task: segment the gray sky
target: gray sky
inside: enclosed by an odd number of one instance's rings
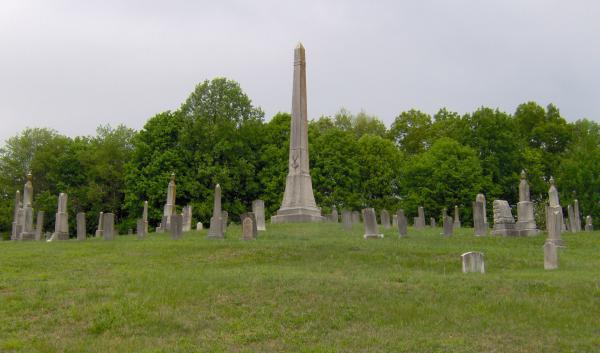
[[[113,0],[94,1],[26,0],[0,0],[0,141],[28,127],[50,127],[69,135],[93,134],[99,124],[124,124],[139,130],[148,118],[161,111],[177,109],[197,83],[220,75],[238,81],[254,103],[265,110],[267,121],[276,111],[290,111],[293,49],[299,40],[307,49],[308,107],[310,118],[334,114],[342,106],[356,113],[362,109],[380,117],[388,126],[399,112],[415,107],[431,114],[443,106],[463,114],[483,105],[496,107],[512,113],[519,103],[534,100],[543,105],[553,102],[559,106],[564,117],[571,121],[586,117],[600,122],[600,2],[592,0],[527,0],[315,1],[311,0],[281,1],[172,1]]]

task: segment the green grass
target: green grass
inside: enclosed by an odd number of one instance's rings
[[[560,269],[544,272],[542,247],[545,235],[529,238],[474,237],[471,229],[463,229],[449,239],[439,235],[440,229],[409,232],[409,236],[399,240],[395,231],[389,229],[382,240],[363,240],[361,226],[348,233],[335,224],[304,224],[296,225],[273,225],[254,242],[240,241],[240,226],[231,226],[224,241],[205,240],[206,231],[189,233],[176,242],[165,235],[152,235],[141,241],[132,236],[122,236],[111,242],[95,239],[49,243],[21,242],[0,242],[0,352],[387,352],[588,352],[600,350],[600,232],[562,235],[568,247],[560,253]],[[484,251],[487,274],[461,274],[460,253]]]

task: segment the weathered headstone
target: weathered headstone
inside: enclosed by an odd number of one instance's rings
[[[474,203],[473,204],[473,212],[474,230],[476,236],[483,236],[487,235],[488,227],[487,217],[486,212],[486,202],[484,194],[478,194]]]
[[[565,246],[561,236],[562,226],[561,224],[562,218],[561,212],[555,211],[553,213],[552,208],[548,208],[546,212],[552,212],[551,214],[547,215],[547,225],[548,237],[546,241],[555,245],[556,246]]]
[[[80,212],[76,214],[76,220],[77,236],[77,240],[85,240],[86,238],[86,221],[85,214],[84,212]]]
[[[585,231],[589,231],[589,232],[593,231],[593,223],[592,218],[589,214],[586,218],[585,225]]]
[[[392,228],[397,227],[398,225],[398,221],[397,216],[398,215],[394,214],[392,216]]]
[[[174,214],[171,216],[169,232],[171,236],[172,239],[176,240],[181,239],[183,231],[183,216],[179,214]]]
[[[333,206],[332,208],[332,212],[330,217],[330,221],[334,223],[338,223],[339,221],[339,214],[337,210],[336,206]]]
[[[42,238],[44,223],[44,211],[38,211],[36,219],[36,223],[35,240],[40,241]]]
[[[407,235],[408,227],[408,221],[402,209],[399,209],[396,214],[398,222],[397,225],[399,233],[399,237],[403,237]]]
[[[271,223],[310,222],[321,222],[325,220],[316,204],[312,187],[312,182],[309,170],[307,107],[305,48],[299,43],[294,52],[294,68],[292,102],[292,114],[290,134],[289,159],[289,171],[286,181],[286,185],[282,204],[276,215],[271,217]]]
[[[360,218],[361,213],[358,211],[353,211],[352,214],[352,223],[355,224],[359,224],[361,222],[361,218]]]
[[[243,217],[242,228],[242,239],[245,240],[252,240],[256,239],[255,234],[255,224],[252,219],[251,217],[245,217],[244,219]]]
[[[145,228],[146,224],[143,219],[142,217],[141,219],[137,219],[136,224],[136,234],[138,239],[142,239],[147,235],[145,231],[147,230]]]
[[[550,187],[548,191],[549,204],[546,210],[546,222],[548,233],[548,240],[557,246],[563,246],[564,244],[561,237],[561,232],[566,230],[566,223],[563,219],[564,217],[562,208],[560,205],[559,195],[555,185],[555,181],[552,176],[549,181],[550,183]]]
[[[33,199],[33,195],[32,174],[28,173],[27,177],[27,181],[24,186],[22,215],[21,232],[19,235],[19,240],[35,240],[35,231],[33,227],[34,215],[34,211],[32,207]]]
[[[68,240],[69,238],[68,216],[67,211],[67,194],[62,192],[59,196],[58,204],[55,223],[55,231],[50,240]]]
[[[576,229],[576,232],[580,232],[582,231],[581,222],[581,216],[579,208],[579,204],[577,199],[575,199],[574,202],[573,208],[575,225]]]
[[[353,225],[352,216],[352,212],[348,210],[343,210],[342,213],[342,223],[343,229],[347,230],[351,230]]]
[[[485,273],[484,254],[480,252],[468,252],[461,255],[462,261],[462,273],[469,273],[473,272],[480,273]]]
[[[575,233],[576,231],[577,233],[575,216],[573,208],[571,205],[568,205],[567,207],[568,221],[567,229],[572,232]]]
[[[222,216],[223,224],[222,229],[224,234],[227,230],[228,224],[228,211],[222,211]]]
[[[163,216],[161,224],[161,232],[170,230],[170,224],[172,215],[176,213],[176,192],[175,173],[172,173],[170,181],[168,185],[167,192],[167,198],[166,203],[164,206]]]
[[[454,225],[453,218],[449,216],[444,216],[443,223],[443,235],[446,236],[452,236],[453,234]]]
[[[21,229],[19,223],[19,213],[22,208],[22,203],[20,193],[17,189],[15,197],[14,206],[13,218],[12,227],[11,240],[18,240],[18,238],[21,232]]]
[[[524,169],[521,173],[521,180],[519,186],[519,201],[517,205],[517,221],[515,225],[516,233],[521,236],[530,236],[537,235],[541,232],[537,228],[534,216],[534,205],[530,198],[530,190]]]
[[[381,225],[382,225],[384,229],[390,229],[391,227],[389,214],[387,210],[383,209],[380,214]]]
[[[104,213],[102,212],[99,213],[98,224],[97,229],[95,233],[95,237],[102,237],[103,235],[103,229],[104,223],[103,219]]]
[[[422,206],[418,207],[418,216],[414,218],[414,222],[413,225],[415,229],[423,229],[425,226],[425,219],[424,210]]]
[[[454,210],[454,215],[453,228],[456,229],[460,229],[461,227],[460,217],[459,213],[459,209],[457,205],[455,205]]]
[[[254,200],[252,204],[252,211],[255,215],[256,219],[256,224],[258,231],[265,231],[266,229],[265,214],[264,200]]]
[[[148,220],[148,201],[144,201],[143,212],[142,216],[143,228],[143,236],[148,235],[149,231]]]
[[[494,222],[493,226],[492,235],[511,236],[519,235],[515,229],[515,222],[511,212],[510,206],[509,206],[507,201],[503,200],[494,200],[493,205]]]
[[[436,223],[436,219],[434,217],[430,217],[430,225],[432,228],[436,228],[437,227]]]
[[[546,270],[550,270],[557,269],[558,267],[558,248],[554,243],[546,241],[543,247],[544,251],[544,269]]]
[[[244,213],[240,216],[240,220],[242,225],[243,240],[256,239],[258,234],[257,224],[256,219],[256,215],[252,212],[246,212],[248,213]],[[252,230],[250,236],[250,238],[247,238],[246,230],[245,228],[247,219],[251,219],[250,220],[252,226]]]
[[[112,213],[103,213],[102,219],[102,223],[103,235],[104,240],[113,240],[115,235],[114,220],[114,214]]]
[[[202,231],[203,230],[203,226],[202,222],[197,222],[196,226],[196,230],[198,231]]]
[[[192,221],[192,206],[190,205],[186,205],[188,206],[184,206],[182,215],[183,217],[183,227],[182,225],[183,232],[187,232],[191,231]]]
[[[208,238],[224,239],[223,227],[223,223],[221,205],[221,188],[218,183],[215,188],[214,197],[213,211],[213,215],[210,221],[210,228],[207,237]]]
[[[365,227],[365,231],[364,238],[367,239],[372,239],[383,238],[383,234],[379,234],[378,228],[375,210],[372,208],[363,208],[363,214]]]

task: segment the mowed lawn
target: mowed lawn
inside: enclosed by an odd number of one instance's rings
[[[205,240],[206,231],[186,233],[183,239],[175,241],[163,234],[137,240],[135,236],[120,236],[112,242],[95,239],[49,243],[35,242],[0,242],[0,352],[454,352],[600,352],[600,232],[562,235],[568,248],[560,252],[560,269],[544,271],[542,246],[546,235],[528,238],[474,237],[472,229],[463,229],[448,239],[440,235],[441,229],[409,230],[409,237],[399,239],[395,230],[385,230],[385,239],[364,241],[362,225],[347,233],[337,224],[270,225],[257,241],[240,241],[241,226],[230,225],[225,240]],[[469,251],[483,251],[487,274],[462,274],[460,254]]]

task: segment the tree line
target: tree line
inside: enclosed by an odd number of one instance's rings
[[[150,118],[139,132],[123,126],[100,126],[95,136],[68,137],[46,128],[30,128],[7,140],[0,150],[0,233],[10,233],[15,190],[21,190],[28,172],[33,174],[35,209],[45,211],[45,229],[52,230],[59,192],[68,192],[71,228],[77,212],[86,212],[89,234],[95,229],[99,211],[114,212],[121,232],[135,227],[135,220],[140,217],[144,199],[150,204],[149,220],[152,225],[160,221],[170,174],[174,172],[177,178],[177,203],[179,211],[186,204],[193,205],[194,219],[206,223],[211,216],[213,185],[220,183],[223,190],[223,207],[234,218],[250,209],[252,200],[261,198],[265,201],[267,216],[274,214],[281,204],[287,172],[290,124],[290,113],[278,113],[266,122],[264,112],[256,106],[235,81],[221,78],[200,83],[179,109],[160,113]],[[427,216],[438,217],[444,208],[460,207],[463,223],[470,224],[472,217],[471,205],[477,193],[485,193],[489,204],[493,199],[506,199],[512,206],[518,202],[518,186],[521,169],[527,172],[532,198],[541,208],[547,198],[548,180],[554,175],[563,207],[578,198],[583,213],[600,218],[600,124],[585,119],[570,123],[561,116],[558,108],[550,103],[546,108],[532,101],[518,106],[513,114],[486,107],[462,115],[443,108],[432,116],[418,110],[400,112],[389,128],[379,119],[364,112],[355,114],[343,109],[333,116],[323,116],[309,122],[309,155],[315,198],[325,214],[335,205],[338,209],[385,208],[392,211],[402,207],[408,216],[415,216],[419,205],[424,206]]]

